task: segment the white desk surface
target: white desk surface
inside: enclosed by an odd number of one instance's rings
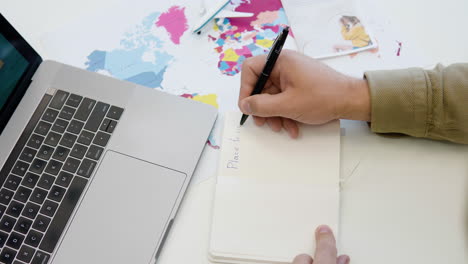
[[[339,240],[340,252],[350,254],[353,263],[365,264],[416,263],[468,263],[467,220],[468,148],[454,144],[409,138],[389,138],[372,134],[364,122],[342,121],[343,128],[341,160],[341,177],[347,180],[342,189],[341,202],[341,220]],[[418,0],[411,1],[399,0],[388,1],[378,0],[387,11],[388,17],[392,19],[394,27],[418,42],[422,53],[434,63],[468,62],[468,52],[466,48],[468,34],[464,33],[468,23],[465,17],[468,4],[465,0],[430,1]],[[190,188],[164,249],[159,263],[207,263],[206,254],[210,222],[211,199],[215,181],[213,177]],[[42,34],[55,30],[63,24],[75,19],[92,9],[111,4],[112,0],[96,1],[91,0],[69,1],[49,0],[37,1],[15,0],[0,0],[0,10],[41,54],[45,55],[39,41]]]

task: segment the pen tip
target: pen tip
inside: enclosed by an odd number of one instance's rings
[[[245,122],[247,119],[248,115],[243,114],[241,119],[240,122],[240,126],[242,126]]]

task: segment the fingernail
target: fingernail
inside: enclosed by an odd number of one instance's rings
[[[317,233],[321,234],[330,233],[331,231],[331,230],[328,226],[324,225],[320,226],[317,229]]]
[[[346,256],[340,256],[338,259],[337,264],[348,264],[350,263],[350,259],[349,256],[345,255]]]
[[[241,104],[243,112],[246,114],[250,114],[252,113],[251,108],[249,102],[248,103],[245,99]]]

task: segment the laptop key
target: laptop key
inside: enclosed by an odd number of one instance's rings
[[[13,218],[7,215],[4,215],[0,222],[0,230],[2,230],[6,232],[10,232],[13,228],[14,224],[15,226],[16,219]]]
[[[96,103],[96,101],[89,98],[84,98],[75,115],[74,118],[82,121],[86,121],[88,118],[90,114]]]
[[[54,147],[57,146],[61,138],[61,135],[54,132],[50,132],[47,136],[44,143]]]
[[[67,188],[70,183],[73,177],[73,175],[69,173],[62,171],[61,171],[56,180],[55,183],[56,184],[58,185]]]
[[[111,106],[111,107],[107,115],[107,117],[117,120],[119,120],[123,112],[123,109],[115,106]]]
[[[37,152],[38,151],[28,147],[25,147],[21,154],[19,158],[24,161],[27,162],[31,162],[35,156]]]
[[[90,145],[94,137],[94,134],[90,132],[86,131],[82,131],[78,139],[78,143],[80,143],[86,145]]]
[[[42,136],[35,134],[33,134],[29,140],[27,144],[27,146],[32,147],[30,148],[38,149],[41,145],[45,138]]]
[[[19,232],[23,234],[27,234],[29,230],[32,225],[33,221],[24,217],[20,217],[14,229],[14,230]]]
[[[32,172],[39,174],[41,174],[44,170],[47,164],[47,162],[36,158],[31,165],[30,170]],[[51,152],[50,154],[52,154]]]
[[[41,209],[40,213],[50,217],[54,217],[53,216],[57,209],[58,205],[58,204],[50,200],[46,200],[44,204]]]
[[[30,199],[31,201],[36,203],[38,204],[42,204],[46,198],[47,194],[47,191],[43,190],[39,188],[35,188],[33,192]]]
[[[68,97],[69,93],[61,90],[57,90],[49,106],[52,108],[59,110],[60,110],[65,103]]]
[[[44,173],[39,180],[38,185],[40,187],[44,189],[48,190],[50,189],[52,185],[55,180],[55,177],[51,175]]]
[[[37,157],[44,160],[49,160],[52,155],[54,150],[55,149],[51,147],[46,145],[43,145],[39,150]]]
[[[33,228],[42,232],[45,232],[51,220],[51,219],[47,217],[42,215],[38,215],[38,216],[34,222],[33,227]]]
[[[107,126],[106,132],[111,133],[113,133],[117,124],[117,121],[112,120],[108,127]]]
[[[101,156],[104,150],[104,148],[94,145],[92,145],[89,149],[86,155],[86,157],[91,159],[98,160]]]
[[[13,173],[17,175],[22,176],[25,174],[29,167],[29,164],[21,161],[17,161],[15,165],[12,170],[12,174]]]
[[[6,212],[9,215],[13,217],[17,217],[19,216],[21,212],[24,207],[24,204],[13,200],[10,204]]]
[[[80,121],[76,120],[72,120],[70,123],[69,128],[68,126],[67,131],[75,134],[79,134],[84,126],[84,123]]]
[[[65,161],[65,160],[68,155],[70,151],[70,149],[60,146],[58,146],[55,151],[53,155],[53,158],[60,161]]]
[[[104,147],[106,146],[110,138],[110,135],[106,133],[102,132],[98,132],[96,135],[95,140],[94,138],[93,144],[95,144]]]
[[[8,205],[12,198],[14,194],[13,192],[4,188],[3,187],[0,191],[0,203],[6,205]]]
[[[112,120],[108,119],[110,118],[105,118],[100,127],[99,130],[103,131],[107,131],[107,129],[110,124]]]
[[[32,264],[46,264],[50,258],[50,255],[46,253],[38,251],[35,255],[31,263]]]
[[[34,132],[40,135],[45,136],[49,131],[52,125],[49,123],[43,122],[45,121],[40,121],[37,126]]]
[[[55,185],[54,185],[50,191],[48,196],[47,198],[57,202],[60,203],[66,191],[67,190],[59,186]]]
[[[79,175],[88,178],[90,177],[95,168],[97,163],[94,161],[88,159],[84,159],[77,173]]]
[[[54,124],[52,128],[53,131],[60,133],[64,133],[69,123],[68,121],[61,119],[57,119]]]
[[[59,161],[54,160],[50,160],[45,171],[46,172],[52,175],[57,175],[62,167],[63,165],[63,163]]]
[[[29,262],[30,262],[35,252],[36,251],[32,248],[26,245],[23,245],[19,251],[17,257],[17,259],[28,263]]]
[[[31,229],[29,233],[26,238],[25,243],[33,247],[37,247],[39,244],[43,236],[43,234],[37,231]]]
[[[36,174],[28,172],[21,183],[23,185],[32,189],[33,188],[34,188],[39,179],[39,176]]]
[[[69,133],[65,133],[60,142],[60,145],[62,145],[66,147],[71,148],[77,139],[77,136],[74,135]]]
[[[22,235],[18,233],[14,232],[11,233],[7,242],[7,246],[8,246],[15,249],[19,249],[25,237]]]
[[[5,187],[11,190],[15,191],[18,187],[21,181],[21,178],[17,176],[10,174],[5,183],[4,186]]]
[[[75,173],[77,171],[80,164],[80,161],[74,158],[69,157],[64,164],[63,169],[64,170],[71,173]]]
[[[77,95],[75,94],[71,94],[68,99],[66,103],[66,105],[68,105],[76,108],[77,107],[78,107],[82,99],[82,96]]]
[[[25,203],[28,199],[32,192],[32,190],[23,186],[20,186],[16,192],[14,198],[16,200]]]
[[[87,150],[87,147],[79,144],[75,144],[75,145],[72,150],[70,156],[74,157],[78,159],[82,159],[84,156]]]
[[[0,205],[0,219],[2,215],[3,217],[3,215],[6,211],[7,207],[3,205]]]
[[[42,120],[49,121],[47,122],[53,123],[58,115],[59,115],[59,112],[56,110],[49,108],[43,113]]]
[[[8,238],[8,234],[0,231],[0,248],[4,246]]]
[[[0,262],[6,264],[12,264],[14,260],[17,253],[15,250],[8,248],[4,247],[0,254]]]
[[[74,177],[70,186],[67,191],[61,204],[57,211],[56,216],[52,220],[48,229],[44,236],[43,240],[40,245],[39,248],[49,253],[52,253],[59,240],[60,237],[69,219],[85,188],[88,181],[86,179],[79,177]]]
[[[98,102],[94,108],[85,126],[85,129],[95,132],[97,131],[101,124],[101,123],[109,109],[110,105],[102,102]]]
[[[31,219],[34,219],[37,215],[40,209],[40,206],[30,202],[28,202],[25,207],[22,213],[22,215]]]
[[[67,120],[71,120],[73,116],[74,115],[76,110],[73,108],[66,106],[65,105],[59,115],[60,118]]]

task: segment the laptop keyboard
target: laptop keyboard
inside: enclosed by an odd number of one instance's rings
[[[48,263],[52,253],[56,247],[85,188],[102,155],[107,144],[123,112],[121,108],[57,89],[55,96],[45,95],[11,153],[0,173],[0,179],[3,184],[0,191],[0,263],[23,263],[44,264]]]

